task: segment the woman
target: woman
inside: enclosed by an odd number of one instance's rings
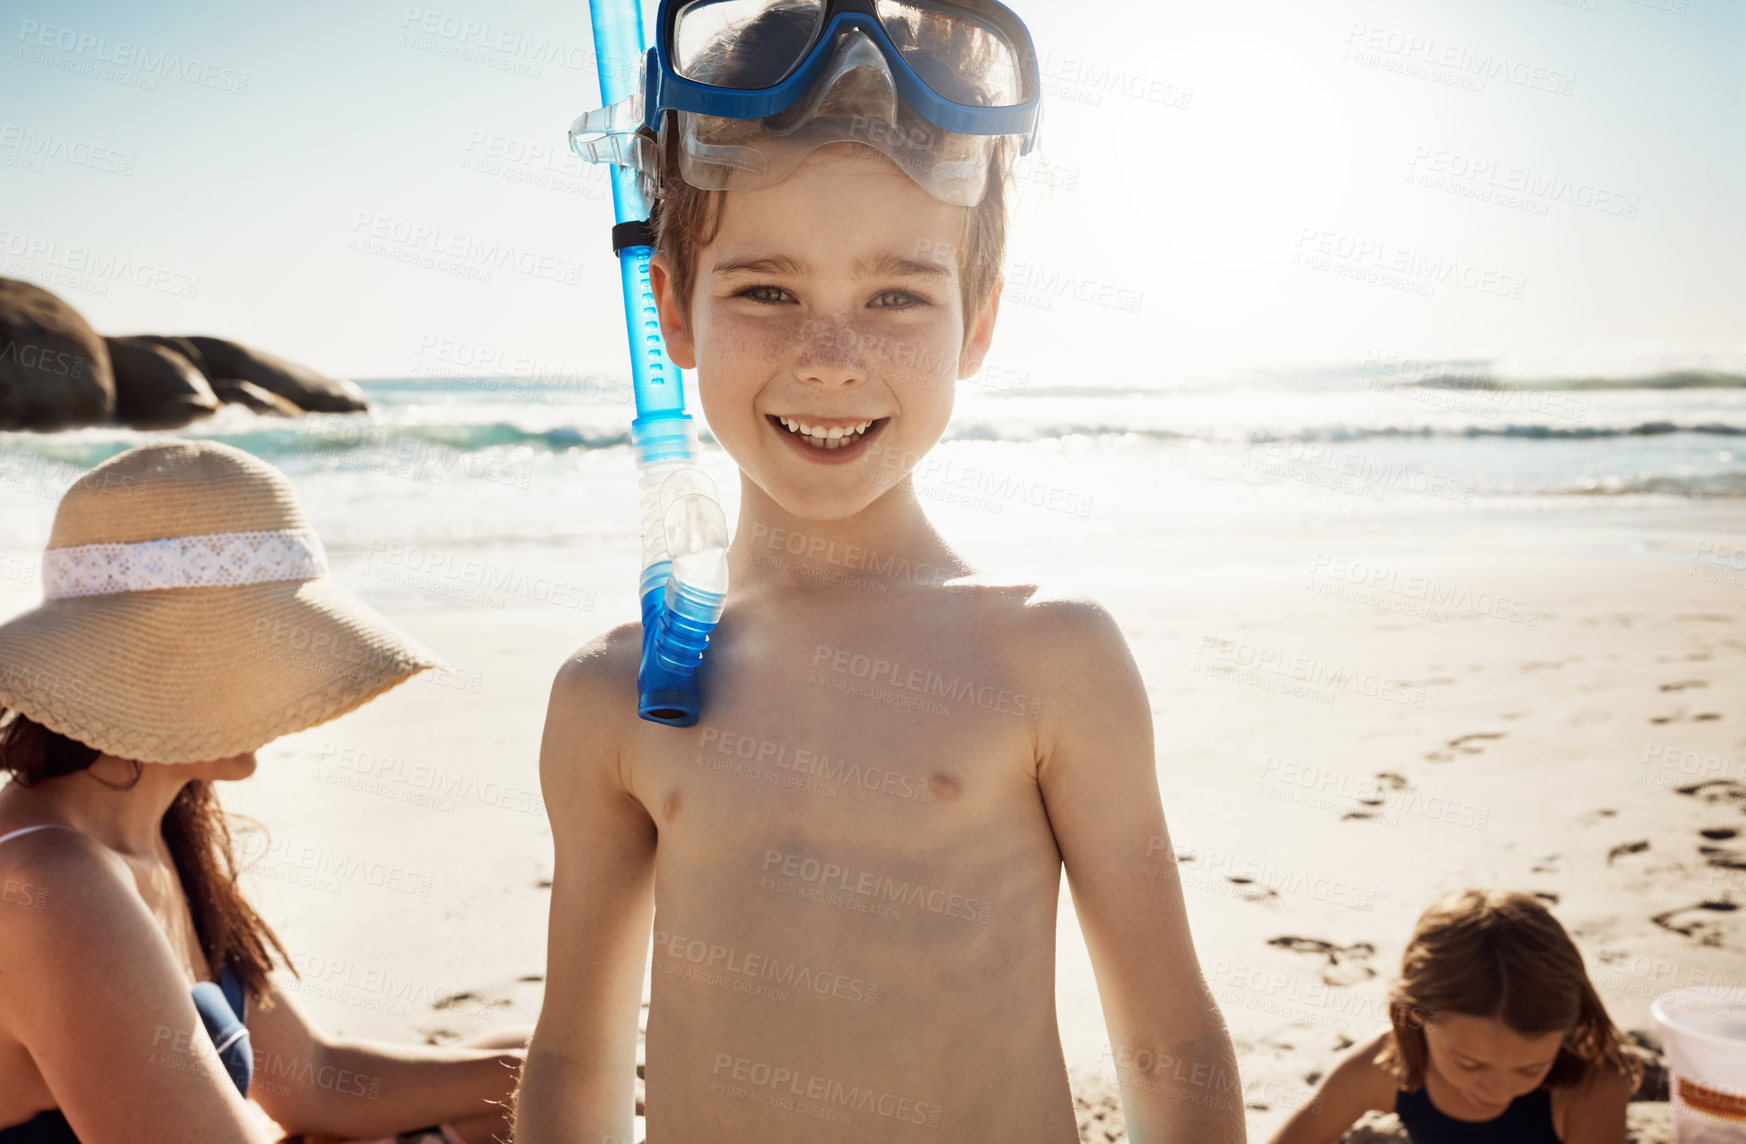
[[[61,500],[43,562],[45,603],[0,626],[0,765],[14,780],[0,789],[0,1144],[142,1144],[159,1141],[266,1144],[284,1131],[325,1138],[423,1132],[411,1138],[470,1144],[508,1137],[507,1107],[526,1045],[524,1032],[445,1049],[326,1038],[268,976],[276,960],[291,966],[283,944],[240,893],[231,838],[212,783],[252,775],[256,750],[273,739],[336,718],[438,661],[327,578],[324,552],[283,474],[242,451],[210,441],[171,441],[127,450],[89,471]]]

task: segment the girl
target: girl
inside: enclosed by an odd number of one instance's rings
[[[1394,1111],[1416,1144],[1626,1144],[1626,1103],[1642,1078],[1643,1062],[1628,1052],[1587,977],[1580,952],[1539,899],[1525,893],[1469,889],[1445,895],[1421,916],[1403,955],[1401,974],[1388,995],[1392,1027],[1350,1050],[1320,1084],[1314,1096],[1273,1136],[1271,1144],[1335,1144],[1366,1111]]]
[[[524,1032],[452,1049],[325,1038],[268,976],[275,959],[290,965],[283,945],[240,893],[231,836],[212,784],[249,777],[261,745],[339,716],[437,662],[431,654],[327,579],[324,553],[284,475],[245,452],[215,442],[173,441],[133,448],[95,467],[68,490],[58,508],[43,566],[45,603],[0,626],[0,767],[13,777],[0,791],[0,1139],[0,1144],[266,1144],[282,1131],[348,1137],[417,1131],[410,1139],[476,1144],[508,1135],[505,1108],[523,1057]]]

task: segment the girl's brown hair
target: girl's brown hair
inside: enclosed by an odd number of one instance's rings
[[[1579,950],[1545,906],[1532,895],[1511,891],[1469,889],[1446,894],[1421,915],[1403,954],[1401,972],[1388,995],[1392,1034],[1375,1060],[1407,1091],[1423,1086],[1427,1055],[1424,1027],[1446,1012],[1501,1020],[1517,1034],[1534,1035],[1567,1031],[1544,1085],[1556,1087],[1576,1086],[1598,1065],[1627,1077],[1634,1091],[1643,1077],[1643,1061],[1628,1051],[1589,980]]]
[[[251,996],[261,996],[267,988],[273,953],[296,974],[289,955],[278,937],[244,897],[236,880],[238,872],[228,819],[208,781],[190,780],[181,788],[164,815],[161,831],[173,860],[207,961],[215,972],[228,963]],[[88,769],[101,755],[97,749],[49,729],[17,712],[0,707],[0,768],[23,787]]]

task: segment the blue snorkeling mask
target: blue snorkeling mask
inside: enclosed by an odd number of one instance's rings
[[[938,200],[972,206],[983,198],[994,143],[999,136],[1017,136],[1021,155],[1033,147],[1040,117],[1039,80],[1030,36],[1018,17],[993,0],[662,0],[656,46],[647,52],[640,81],[624,102],[580,117],[571,129],[571,146],[585,159],[615,163],[639,171],[651,195],[659,178],[661,130],[676,131],[679,176],[700,189],[756,189],[782,180],[812,151],[833,142],[856,142],[878,149]]]

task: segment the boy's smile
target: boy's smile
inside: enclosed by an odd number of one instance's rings
[[[750,480],[787,513],[815,520],[838,520],[857,514],[893,486],[867,471],[870,455],[891,453],[919,460],[941,437],[951,416],[955,382],[979,368],[992,334],[994,299],[967,336],[959,278],[967,211],[936,200],[882,156],[846,144],[815,150],[794,172],[774,187],[725,193],[716,238],[699,253],[689,327],[681,327],[663,259],[653,264],[664,335],[676,365],[698,370],[701,399],[710,429]]]
[[[858,420],[841,418],[826,418],[803,414],[798,416],[770,415],[765,416],[804,458],[810,462],[841,465],[859,459],[870,440],[879,435],[890,419],[884,418]]]

